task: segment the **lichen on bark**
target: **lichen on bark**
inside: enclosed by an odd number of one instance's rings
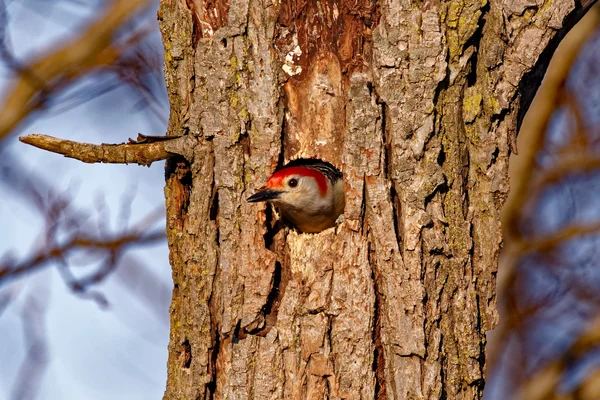
[[[174,281],[166,399],[190,398],[390,398],[478,398],[482,397],[485,369],[485,332],[496,325],[495,278],[501,239],[499,212],[508,191],[507,164],[516,131],[521,96],[520,81],[539,64],[539,57],[570,18],[574,20],[583,8],[570,2],[459,1],[436,1],[238,0],[225,3],[162,0],[159,16],[165,49],[165,73],[171,108],[168,135],[190,135],[193,144],[167,163],[167,227]],[[245,198],[264,182],[277,165],[298,157],[320,157],[343,169],[346,188],[345,222],[319,234],[300,234],[276,224],[276,214],[263,205],[246,203]]]

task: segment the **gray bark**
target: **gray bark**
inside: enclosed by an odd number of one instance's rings
[[[501,241],[500,212],[508,191],[508,158],[516,132],[524,85],[545,62],[540,55],[586,7],[572,1],[393,1],[281,0],[182,1],[162,0],[159,17],[165,48],[165,74],[172,108],[168,135],[189,134],[192,143],[167,163],[167,230],[174,281],[166,399],[273,399],[290,398],[403,399],[424,398],[477,399],[482,397],[485,369],[485,332],[497,325],[495,278]],[[319,157],[340,167],[344,174],[347,201],[344,223],[316,235],[275,228],[275,215],[263,205],[244,200],[265,182],[278,163],[300,157]]]

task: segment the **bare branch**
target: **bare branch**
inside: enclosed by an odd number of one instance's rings
[[[176,144],[172,142],[185,141],[184,137],[165,137],[160,140],[150,140],[138,141],[130,143],[114,144],[101,144],[99,145],[77,142],[41,134],[32,134],[18,138],[22,142],[52,152],[64,155],[66,157],[76,159],[88,163],[118,163],[123,164],[133,163],[143,165],[149,165],[156,161],[163,160],[173,155],[164,148],[167,143]],[[146,139],[145,135],[140,135],[141,139]]]

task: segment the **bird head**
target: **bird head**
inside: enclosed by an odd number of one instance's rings
[[[343,182],[341,172],[331,164],[320,160],[312,159],[296,159],[273,173],[264,186],[246,200],[250,202],[269,202],[278,207],[284,218],[290,221],[303,232],[316,232],[335,225],[336,218],[343,212],[344,204]]]
[[[329,190],[327,179],[324,174],[315,169],[299,166],[293,166],[278,170],[269,178],[265,186],[261,187],[258,192],[248,198],[248,202],[255,202],[266,201],[278,205],[284,205],[295,208],[310,208],[312,203],[318,202],[327,196],[328,188]]]

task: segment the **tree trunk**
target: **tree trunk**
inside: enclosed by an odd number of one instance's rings
[[[168,160],[166,175],[167,230],[174,281],[166,399],[312,399],[331,398],[360,399],[477,399],[482,397],[485,368],[485,332],[496,325],[495,278],[501,240],[499,213],[508,192],[508,158],[513,146],[520,111],[526,109],[551,52],[565,28],[580,16],[586,6],[566,0],[428,1],[315,0],[162,0],[159,16],[165,47],[165,74],[172,109],[168,135],[188,135],[195,140],[182,156]],[[346,187],[345,222],[318,234],[300,234],[275,223],[277,216],[269,207],[244,201],[267,179],[276,166],[300,156],[325,159],[343,170]]]

